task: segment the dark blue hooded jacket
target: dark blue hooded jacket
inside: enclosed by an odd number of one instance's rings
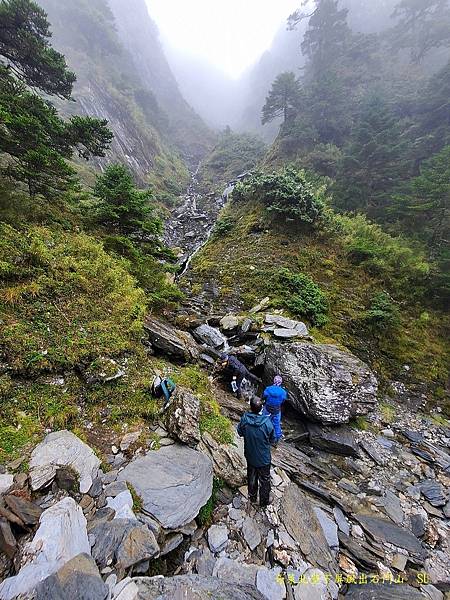
[[[273,426],[269,415],[261,415],[248,412],[244,414],[237,428],[238,434],[244,438],[244,450],[247,463],[254,467],[262,467],[271,464],[271,444],[276,443],[276,438]]]

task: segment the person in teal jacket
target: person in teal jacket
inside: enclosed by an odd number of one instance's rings
[[[265,507],[270,503],[270,493],[271,485],[270,478],[271,456],[271,445],[275,444],[276,439],[274,429],[270,417],[262,414],[262,403],[259,398],[253,397],[250,402],[250,406],[251,412],[248,412],[243,415],[237,428],[238,434],[244,438],[244,451],[247,463],[247,478],[249,497],[250,501],[256,503],[259,489],[259,496],[260,506]]]
[[[273,385],[266,388],[263,393],[264,410],[264,414],[270,416],[275,432],[277,442],[282,438],[283,434],[281,426],[281,407],[287,398],[287,394],[286,390],[282,388],[283,381],[281,376],[277,375],[274,379]]]

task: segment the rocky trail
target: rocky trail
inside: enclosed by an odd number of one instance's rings
[[[207,241],[216,222],[219,213],[227,199],[227,189],[222,196],[216,196],[213,192],[206,195],[201,193],[198,178],[199,164],[192,175],[191,182],[179,206],[173,210],[165,225],[164,240],[167,245],[178,251],[178,262],[179,268],[177,277],[181,277],[187,270],[193,257]]]
[[[268,380],[276,370],[282,370],[291,403],[284,420],[286,439],[273,451],[272,478],[273,503],[265,510],[248,503],[242,441],[236,436],[233,444],[221,444],[199,427],[201,398],[179,386],[166,414],[150,426],[151,443],[141,430],[112,434],[107,464],[102,465],[90,446],[69,431],[53,431],[32,451],[28,464],[22,459],[6,466],[0,477],[0,568],[5,580],[0,585],[0,600],[31,599],[141,600],[182,598],[195,599],[253,600],[409,599],[441,600],[450,596],[450,525],[450,430],[433,419],[408,410],[405,404],[392,405],[389,415],[380,407],[377,381],[370,369],[355,356],[333,346],[314,343],[305,324],[268,311],[266,300],[249,314],[208,317],[191,313],[189,331],[149,316],[146,327],[150,351],[182,363],[201,362],[210,372],[212,390],[224,413],[235,423],[248,406],[229,393],[213,370],[214,359],[225,346]],[[363,419],[363,428],[352,427],[355,418]]]

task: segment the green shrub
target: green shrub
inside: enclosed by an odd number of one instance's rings
[[[393,328],[398,325],[400,321],[398,308],[391,297],[385,292],[379,292],[373,296],[369,309],[364,314],[363,319],[369,327],[375,330],[384,330]]]
[[[298,223],[315,224],[323,214],[325,209],[324,194],[324,188],[316,187],[308,178],[304,170],[297,171],[294,167],[287,167],[275,172],[267,173],[260,171],[256,172],[243,181],[238,183],[233,192],[233,199],[237,201],[260,200],[265,204],[267,211],[282,215],[286,218],[293,218]]]
[[[212,515],[215,507],[217,503],[217,497],[218,493],[223,486],[223,481],[215,476],[213,479],[213,484],[212,493],[206,504],[200,509],[199,514],[197,518],[199,525],[203,527],[210,524],[212,520]]]
[[[218,219],[216,223],[212,234],[216,237],[221,237],[225,235],[231,231],[234,227],[235,223],[231,216],[225,216],[219,219]]]
[[[322,326],[327,323],[328,302],[325,295],[317,284],[308,276],[302,273],[293,273],[287,269],[282,269],[278,276],[278,292],[282,299],[281,303],[295,315],[307,318],[313,325]]]

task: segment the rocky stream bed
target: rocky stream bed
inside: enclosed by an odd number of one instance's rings
[[[189,330],[149,316],[146,325],[148,351],[181,362],[200,362],[209,372],[216,399],[233,422],[248,408],[244,400],[237,400],[214,374],[214,358],[226,346],[268,381],[276,370],[283,373],[291,404],[284,421],[286,438],[273,452],[272,479],[273,503],[265,510],[251,504],[247,498],[242,441],[236,437],[234,444],[219,444],[210,434],[199,431],[200,399],[180,386],[159,423],[151,424],[152,441],[148,446],[140,430],[122,435],[112,432],[108,469],[100,467],[100,461],[88,445],[69,431],[53,431],[33,450],[27,464],[23,458],[1,469],[0,491],[0,599],[68,600],[241,599],[293,600],[376,599],[440,600],[450,596],[450,568],[449,537],[450,430],[432,419],[409,410],[406,404],[392,406],[395,414],[388,417],[380,409],[377,379],[364,362],[342,349],[313,342],[306,325],[267,311],[265,300],[248,315],[205,316],[184,308],[175,320],[190,321]],[[215,505],[207,522],[198,516],[213,494]],[[355,430],[352,419],[364,416],[366,427]]]

